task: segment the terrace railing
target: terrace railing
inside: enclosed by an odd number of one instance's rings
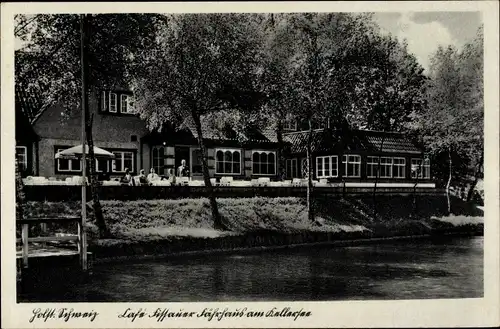
[[[21,226],[21,239],[16,239],[16,244],[22,244],[22,264],[24,268],[28,268],[29,252],[29,243],[42,243],[66,241],[75,241],[76,243],[81,265],[83,270],[86,270],[88,266],[87,259],[87,244],[86,235],[84,230],[82,221],[80,217],[60,217],[56,218],[52,217],[43,217],[41,218],[33,218],[16,220],[17,225]],[[30,226],[49,223],[51,222],[60,224],[67,223],[77,223],[77,234],[71,234],[56,236],[41,236],[31,237],[29,236]],[[58,256],[57,250],[54,255]]]

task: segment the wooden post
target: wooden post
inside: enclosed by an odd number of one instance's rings
[[[81,238],[80,236],[81,244],[81,253],[83,257],[82,258],[82,267],[83,271],[87,271],[88,267],[87,250],[87,244],[85,228],[83,227],[84,223],[82,221]]]
[[[78,235],[77,246],[80,259],[81,261],[82,257],[82,243],[81,234],[82,230],[81,228],[82,224],[80,219],[77,223],[77,229]]]
[[[82,268],[85,272],[88,268],[87,251],[87,246],[86,235],[85,231],[83,227],[83,222],[80,220],[78,223],[78,243],[77,243],[80,260]]]
[[[23,245],[22,248],[23,264],[24,268],[28,268],[28,244],[29,228],[29,224],[23,224],[22,227],[22,241]]]
[[[81,265],[83,270],[86,270],[87,266],[87,260],[85,234],[86,210],[86,135],[85,131],[86,123],[86,110],[85,112],[87,98],[86,97],[87,90],[86,85],[86,58],[85,54],[86,50],[85,44],[86,40],[85,35],[85,14],[81,14],[80,17],[81,49],[81,67],[82,81],[81,118],[81,132],[82,154],[82,178],[81,219],[81,223],[78,227],[79,240],[81,241],[80,256]]]

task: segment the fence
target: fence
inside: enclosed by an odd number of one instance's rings
[[[103,200],[142,200],[165,199],[199,198],[208,196],[208,191],[206,187],[201,186],[197,187],[191,186],[101,186],[99,196]],[[244,197],[253,197],[257,196],[266,197],[306,197],[306,187],[299,186],[295,187],[244,187],[218,186],[213,188],[214,193],[217,198]],[[81,187],[77,186],[37,185],[29,185],[24,187],[26,200],[33,201],[77,201],[81,200]],[[376,194],[393,195],[410,195],[414,193],[418,195],[442,195],[446,192],[442,189],[421,187],[416,189],[409,187],[377,187]],[[313,191],[314,195],[351,195],[368,194],[373,193],[373,187],[315,187]],[[87,195],[90,196],[90,186],[87,189]]]

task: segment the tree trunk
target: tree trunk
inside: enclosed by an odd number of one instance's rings
[[[452,159],[451,148],[450,146],[448,150],[449,162],[449,173],[448,180],[446,186],[447,199],[447,203],[448,209],[447,208],[448,214],[451,214],[451,209],[450,190],[450,186],[452,178]]]
[[[91,193],[93,204],[93,210],[100,237],[109,237],[110,233],[107,227],[103,216],[102,209],[99,199],[99,187],[96,175],[95,158],[93,147],[92,127],[93,117],[89,115],[88,96],[87,86],[88,72],[87,58],[88,46],[88,38],[87,27],[88,19],[87,15],[84,14],[81,28],[82,36],[82,56],[81,60],[82,78],[82,88],[83,98],[82,100],[84,108],[85,131],[88,147],[89,149],[90,175],[89,179],[91,188]],[[83,167],[87,168],[86,163]]]
[[[415,183],[413,186],[413,211],[412,215],[415,215],[417,212],[416,195],[416,189],[418,184],[419,174],[419,169],[417,169],[417,173],[415,181]],[[410,171],[410,177],[411,175],[411,169]]]
[[[378,211],[376,199],[376,194],[377,186],[380,175],[380,162],[381,160],[379,156],[378,158],[376,170],[376,174],[373,191],[372,198],[373,196],[373,219],[376,220],[378,215]],[[385,139],[385,132],[382,137],[380,148],[380,152],[382,152]]]
[[[99,184],[96,173],[96,162],[93,146],[92,128],[93,114],[88,121],[86,127],[86,132],[87,142],[89,150],[89,160],[90,164],[89,169],[90,175],[89,179],[91,188],[91,193],[93,204],[93,211],[98,229],[101,237],[109,237],[110,233],[108,228],[105,222],[99,198]]]
[[[482,153],[478,164],[477,165],[477,169],[474,176],[474,180],[468,191],[467,197],[466,201],[469,202],[472,200],[473,194],[476,186],[480,177],[479,177],[481,173],[483,165],[484,157],[484,153]]]
[[[279,168],[278,173],[280,175],[279,178],[282,179],[282,175],[285,171],[286,162],[284,154],[283,130],[283,124],[281,120],[278,120],[276,130],[278,146],[278,164]]]
[[[16,219],[20,220],[24,218],[23,207],[25,198],[22,179],[18,161],[16,159],[15,164],[15,168],[16,196]]]
[[[207,190],[212,214],[214,229],[223,230],[228,230],[228,226],[223,223],[222,218],[220,214],[218,209],[218,205],[214,194],[214,190],[211,184],[207,160],[208,154],[203,139],[201,123],[200,118],[197,114],[193,112],[192,114],[192,118],[195,124],[198,137],[198,144],[200,148],[202,155],[202,165],[203,175],[205,186]]]
[[[310,222],[314,222],[315,218],[313,201],[312,192],[313,194],[312,173],[313,175],[312,168],[313,167],[312,160],[312,124],[310,119],[309,122],[309,128],[307,144],[307,150],[306,154],[307,160],[308,178],[307,187],[307,200],[308,218]]]

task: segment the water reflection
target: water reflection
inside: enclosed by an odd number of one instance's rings
[[[427,241],[407,242],[340,248],[312,248],[300,250],[287,250],[240,256],[220,255],[150,262],[125,263],[100,265],[94,268],[94,275],[90,282],[74,285],[59,283],[42,290],[37,289],[22,297],[25,301],[133,301],[137,302],[176,301],[326,300],[386,299],[483,297],[483,237],[477,238],[457,238],[444,241]]]

